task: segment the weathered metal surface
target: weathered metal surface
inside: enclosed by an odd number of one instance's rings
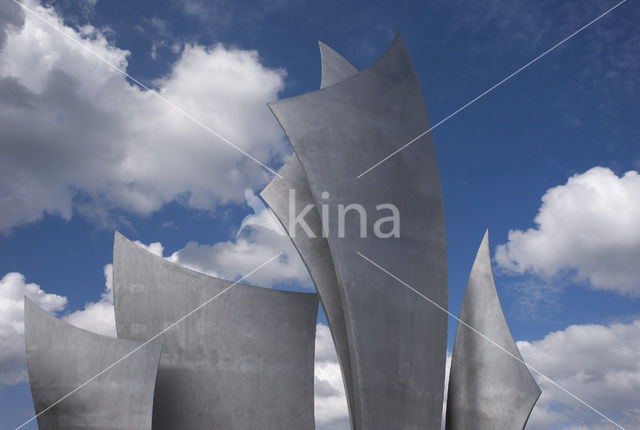
[[[336,350],[343,377],[352,426],[356,429],[357,413],[354,409],[354,394],[352,374],[352,362],[350,356],[348,337],[340,291],[326,238],[322,237],[322,222],[318,211],[314,209],[308,212],[304,219],[315,236],[311,238],[298,223],[295,233],[289,230],[290,198],[290,189],[295,191],[292,202],[295,206],[292,210],[297,214],[310,204],[316,206],[305,175],[297,157],[294,153],[285,165],[260,194],[286,230],[307,268],[319,294],[330,329]],[[319,42],[322,61],[322,86],[330,85],[355,74],[357,70],[346,60],[324,43]]]
[[[430,127],[416,74],[402,39],[398,35],[389,50],[373,65],[349,78],[317,91],[268,104],[290,140],[306,174],[316,206],[327,205],[330,210],[328,243],[340,288],[344,294],[343,307],[347,327],[355,335],[350,339],[351,359],[357,364],[353,375],[356,409],[360,411],[359,429],[440,429],[446,353],[446,315],[358,256],[358,251],[379,263],[443,307],[447,307],[445,230],[441,189],[434,146],[430,133],[359,180],[355,176]],[[374,235],[374,223],[380,215],[376,205],[394,203],[401,215],[401,232],[398,238],[382,238]],[[360,218],[353,212],[346,217],[344,237],[338,237],[337,205],[358,203],[366,210],[366,237],[360,237]]]
[[[44,410],[141,345],[139,342],[117,339],[96,334],[74,327],[43,310],[25,297],[25,327],[27,363],[30,383],[36,414]],[[148,344],[36,418],[40,430],[78,430],[82,429],[149,430],[152,426],[153,395],[161,349],[160,344]]]
[[[450,373],[446,420],[446,430],[464,430],[473,428],[479,430],[504,430],[523,429],[532,409],[541,393],[540,389],[526,366],[460,322],[457,327]],[[518,359],[523,360],[513,339],[502,310],[492,274],[489,243],[489,236],[487,230],[480,246],[470,274],[459,318],[466,323],[496,343]]]
[[[237,284],[216,299],[157,338],[164,346],[158,374],[154,404],[154,429],[222,429],[226,430],[267,429],[314,429],[313,399],[315,327],[318,301],[316,294],[288,292]],[[114,294],[117,332],[120,337],[141,340],[150,338],[208,300],[227,289],[233,283],[189,270],[150,253],[116,233],[114,248]]]

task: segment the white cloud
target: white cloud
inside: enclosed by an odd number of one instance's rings
[[[178,201],[191,208],[210,210],[221,204],[241,202],[245,186],[261,187],[269,177],[262,168],[149,93],[129,84],[126,79],[94,56],[28,13],[21,27],[18,19],[3,24],[7,37],[0,51],[0,127],[3,131],[0,148],[0,230],[8,231],[13,226],[38,220],[48,213],[69,219],[76,210],[99,219],[109,219],[110,210],[118,209],[145,215],[158,209],[167,202]],[[214,46],[186,45],[168,74],[154,83],[162,95],[260,160],[279,162],[286,149],[282,133],[264,103],[276,98],[284,83],[284,71],[263,67],[257,52]],[[54,10],[27,0],[28,5],[51,22],[64,28],[65,34],[82,39],[82,44],[117,66],[126,69],[129,53],[112,45],[99,30],[87,25],[78,31],[65,26]]]
[[[315,359],[315,411],[316,427],[320,430],[350,430],[347,401],[341,371],[329,327],[325,324],[319,323],[316,328]],[[451,354],[448,350],[446,359],[445,382],[443,387],[444,393],[442,411],[442,430],[445,425],[447,391],[451,361]]]
[[[608,325],[574,325],[563,330],[550,333],[541,340],[532,342],[517,342],[525,361],[574,394],[627,429],[640,427],[640,341],[640,319],[627,324],[619,323]],[[611,429],[616,428],[541,377],[534,374],[543,391],[542,395],[532,413],[527,429]]]
[[[234,280],[241,278],[282,251],[280,257],[249,276],[242,282],[263,286],[273,286],[279,283],[290,284],[310,289],[312,284],[305,266],[291,241],[268,208],[248,189],[246,195],[247,202],[252,208],[254,213],[246,217],[242,222],[240,231],[235,239],[208,245],[202,245],[196,242],[190,242],[182,249],[167,257],[172,261],[201,272],[225,279]]]
[[[444,389],[443,402],[442,413],[441,426],[441,430],[445,430],[446,418],[446,411],[448,391],[449,380],[450,372],[452,357],[452,353],[449,351],[447,351],[445,369],[445,378]]]
[[[517,342],[525,360],[564,387],[627,428],[640,427],[640,361],[640,320],[629,323],[577,325],[547,335],[542,340]],[[26,282],[24,276],[18,273],[8,273],[0,282],[0,384],[13,384],[25,380],[24,351],[23,298],[24,293],[40,306],[53,313],[63,310],[67,303],[67,298],[45,292],[36,284]],[[347,405],[341,372],[328,326],[319,322],[316,335],[315,380],[315,415],[318,428],[328,430],[345,430],[349,428]],[[541,378],[537,377],[543,393],[530,419],[527,429],[610,429],[598,416]],[[86,305],[84,309],[67,315],[64,319],[83,328],[107,335],[114,335],[112,287],[112,266],[108,265],[104,267],[106,288],[100,300]],[[447,356],[447,379],[451,358]]]
[[[237,235],[238,237],[245,227],[254,226],[260,226],[273,231],[281,235],[287,235],[287,234],[271,210],[265,206],[259,198],[255,195],[251,189],[245,189],[245,198],[248,205],[250,206],[254,213],[244,218]]]
[[[268,213],[269,209],[248,189],[245,196],[254,213],[246,217],[241,224],[246,227],[246,233],[234,241],[219,242],[213,245],[201,245],[191,242],[183,249],[172,254],[168,259],[196,270],[226,279],[235,279],[244,275],[283,249],[284,258],[269,264],[275,267],[266,266],[247,280],[263,286],[270,286],[276,283],[297,283],[304,288],[310,288],[311,282],[304,266],[287,236],[283,236],[284,231]],[[65,315],[63,319],[73,325],[100,334],[115,337],[116,333],[113,299],[113,264],[107,264],[104,268],[105,288],[99,300],[85,304],[84,308]],[[164,246],[159,242],[153,242],[148,245],[136,240],[137,245],[158,256],[163,258]]]
[[[63,310],[67,303],[67,298],[43,292],[38,285],[25,283],[24,276],[18,273],[8,273],[0,282],[0,347],[0,384],[13,384],[26,380],[26,371],[24,355],[23,294],[25,294],[37,304],[52,313]],[[327,325],[319,323],[316,330],[315,380],[314,384],[315,398],[315,417],[318,428],[326,430],[349,430],[347,405],[342,376],[330,331]],[[104,269],[106,289],[99,301],[86,304],[84,309],[67,314],[63,319],[76,326],[104,335],[115,336],[115,323],[113,310],[112,279],[112,264],[107,264]]]
[[[2,48],[6,40],[7,34],[8,31],[22,26],[24,21],[24,14],[20,6],[14,2],[2,2],[0,5],[0,48]]]
[[[106,288],[101,297],[97,302],[91,302],[86,304],[82,310],[75,311],[63,317],[64,320],[71,324],[89,331],[107,336],[116,337],[115,317],[113,299],[113,264],[108,264],[104,267],[105,283]],[[154,243],[149,247],[160,245],[160,257],[162,254],[162,246],[158,243]],[[136,242],[143,247],[150,248],[139,242]]]
[[[547,280],[557,275],[569,274],[578,282],[588,281],[592,288],[611,291],[632,296],[640,296],[640,233],[640,175],[634,171],[630,171],[619,177],[608,168],[596,167],[571,177],[566,184],[549,189],[542,198],[542,204],[534,220],[536,227],[525,231],[509,230],[508,242],[497,247],[495,259],[500,267],[512,273],[531,273]]]
[[[138,240],[134,241],[134,243],[135,243],[139,246],[157,256],[162,257],[163,255],[164,249],[163,245],[159,242],[154,242],[147,245]],[[106,266],[105,268],[105,277],[106,275]]]
[[[0,385],[12,385],[27,379],[25,360],[24,323],[24,299],[25,295],[42,308],[50,312],[56,312],[61,310],[66,306],[67,298],[58,295],[45,293],[36,283],[27,283],[24,276],[19,273],[12,272],[5,275],[0,281]]]
[[[0,386],[7,384],[14,384],[26,380],[25,346],[24,339],[24,296],[29,297],[32,301],[45,310],[54,314],[65,310],[68,303],[67,297],[47,293],[34,283],[27,283],[23,274],[13,272],[5,275],[0,281]],[[61,318],[67,322],[82,329],[107,336],[116,337],[114,305],[113,304],[113,264],[107,264],[104,268],[105,288],[99,300],[85,304],[82,309],[68,313]],[[147,245],[137,241],[138,245],[162,257],[163,246],[157,242]]]
[[[314,384],[315,400],[315,419],[317,428],[322,430],[349,430],[350,426],[349,422],[347,402],[342,376],[331,334],[329,328],[326,324],[319,323],[316,328],[315,359],[315,380]]]
[[[71,324],[89,331],[107,336],[116,337],[115,313],[114,309],[113,292],[113,264],[104,265],[105,289],[98,301],[85,304],[84,308],[70,313],[64,316],[63,319]],[[134,241],[137,245],[158,256],[162,257],[164,248],[160,242],[154,242],[148,245],[138,241]]]

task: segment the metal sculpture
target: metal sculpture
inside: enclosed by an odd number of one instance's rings
[[[347,330],[340,292],[327,240],[322,236],[322,222],[318,211],[309,211],[306,217],[306,222],[315,237],[308,234],[301,225],[297,225],[296,231],[289,231],[290,200],[299,209],[315,203],[305,175],[297,156],[293,154],[279,173],[263,190],[260,195],[271,209],[291,238],[293,243],[307,268],[317,290],[330,328],[343,377],[352,427],[357,428],[357,419],[354,407],[354,394],[352,374],[355,363],[352,363]],[[322,61],[322,88],[354,75],[357,71],[349,62],[332,49],[319,41]]]
[[[441,189],[434,147],[430,134],[426,134],[411,148],[398,154],[358,181],[356,175],[430,127],[417,76],[401,37],[397,36],[389,49],[374,65],[348,78],[317,91],[269,104],[292,144],[307,178],[316,206],[334,207],[358,202],[366,213],[376,213],[380,204],[393,203],[402,215],[402,234],[396,238],[382,238],[372,235],[374,223],[355,216],[346,217],[344,237],[337,237],[338,221],[335,217],[328,219],[328,243],[340,292],[347,331],[354,333],[348,339],[353,369],[354,403],[359,429],[440,428],[446,352],[446,314],[417,300],[414,293],[402,287],[382,272],[371,270],[357,252],[384,263],[393,272],[403,274],[405,281],[443,307],[447,307],[445,233]],[[364,222],[365,238],[361,233],[359,222]]]
[[[457,327],[451,365],[447,403],[446,430],[464,430],[472,428],[479,430],[504,430],[523,429],[541,391],[522,359],[521,355],[513,339],[503,313],[493,277],[490,258],[489,237],[487,230],[478,251],[468,281],[459,318],[466,324],[459,323]],[[468,327],[469,326],[478,331],[481,335]]]
[[[437,161],[429,124],[417,76],[399,34],[385,54],[371,66],[361,72],[321,41],[322,73],[320,90],[268,104],[296,151],[261,194],[292,239],[313,280],[325,310],[343,375],[353,430],[402,429],[440,429],[446,353],[447,318],[442,309],[416,297],[416,291],[445,310],[447,306],[447,268],[443,204]],[[242,285],[202,274],[157,257],[116,232],[114,243],[114,299],[118,340],[93,334],[59,321],[25,298],[27,360],[34,403],[41,429],[151,429],[167,429],[200,428],[232,430],[259,429],[309,430],[313,428],[314,345],[318,298],[315,294],[287,292]],[[503,315],[492,274],[487,231],[479,249],[468,281],[455,339],[448,392],[446,429],[522,429],[541,392],[525,365]],[[398,212],[401,234],[385,234],[368,216],[391,204]],[[416,290],[411,292],[382,271],[372,270],[362,255],[382,264]],[[366,169],[409,141],[416,141],[413,146],[397,154],[372,171]],[[298,211],[308,207],[303,224],[297,223]],[[105,369],[109,369],[87,385],[82,384]],[[124,356],[127,362],[108,368]],[[337,208],[343,217],[329,215]]]
[[[315,294],[288,292],[237,284],[195,272],[152,254],[116,233],[114,248],[114,297],[118,337],[140,340],[148,339],[218,294],[216,300],[203,307],[160,336],[157,341],[164,346],[158,372],[153,413],[154,429],[170,429],[199,428],[233,430],[238,429],[312,429],[314,425],[313,405],[314,343],[318,299]]]
[[[74,327],[43,310],[25,297],[25,328],[27,364],[32,395],[40,430],[101,430],[105,429],[124,430],[151,430],[154,389],[162,345],[152,344],[142,346],[139,342],[117,339],[96,334]],[[109,367],[137,348],[141,348],[127,357],[125,361]],[[99,377],[89,380],[107,368]]]

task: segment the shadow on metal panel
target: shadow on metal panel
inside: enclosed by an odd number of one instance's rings
[[[43,310],[25,297],[25,330],[27,363],[30,383],[36,414],[44,410],[138,347],[140,342],[113,338],[92,333],[70,325]],[[39,430],[78,430],[82,429],[151,430],[154,389],[162,345],[149,343],[38,417]]]
[[[353,429],[357,428],[357,419],[358,413],[355,409],[354,392],[352,374],[354,364],[350,357],[348,336],[341,295],[327,242],[322,235],[322,222],[318,211],[314,209],[306,214],[305,221],[315,236],[311,237],[299,224],[295,232],[289,231],[290,224],[289,190],[295,190],[295,208],[291,208],[295,214],[309,205],[315,205],[306,177],[297,157],[294,153],[279,172],[280,177],[275,176],[260,194],[287,232],[309,272],[320,297],[329,325],[342,373]],[[324,43],[319,42],[322,61],[322,78],[321,89],[354,75],[358,71],[349,62]]]
[[[356,363],[354,375],[354,398],[361,415],[358,429],[440,429],[446,353],[447,316],[382,272],[374,268],[355,253],[361,252],[384,266],[442,307],[447,308],[446,244],[442,196],[435,150],[431,135],[427,134],[406,149],[358,180],[355,176],[429,128],[426,109],[417,77],[406,48],[398,34],[386,53],[370,67],[348,78],[316,91],[269,104],[292,144],[306,175],[316,206],[326,204],[335,212],[330,217],[328,243],[339,286],[343,294],[343,307],[348,330],[355,334],[350,340],[351,361]],[[395,204],[401,215],[401,237],[386,238],[375,236],[374,227],[380,204]],[[365,209],[366,221],[352,211],[345,221],[345,237],[338,237],[338,218],[335,213],[339,204],[359,203]],[[360,235],[360,222],[365,224],[366,238]],[[323,191],[329,193],[327,200],[322,197]]]
[[[154,429],[213,429],[226,430],[267,429],[314,429],[314,347],[318,300],[316,294],[287,292],[238,284],[159,337],[158,341],[164,345],[158,373],[153,412]],[[142,340],[150,338],[234,283],[193,271],[152,254],[116,232],[114,247],[114,298],[118,337]]]
[[[518,361],[464,325],[459,323],[457,327],[451,365],[447,403],[446,430],[465,430],[471,428],[481,430],[502,430],[523,429],[541,391],[526,365]],[[501,307],[492,272],[490,254],[489,235],[487,230],[478,251],[468,281],[459,318],[521,360],[522,357],[512,337]]]

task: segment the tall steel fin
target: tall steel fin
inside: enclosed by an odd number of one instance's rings
[[[36,414],[44,410],[141,345],[139,342],[112,338],[92,333],[70,325],[43,310],[25,297],[25,330],[27,363],[30,383]],[[147,344],[126,358],[126,362],[114,366],[36,418],[40,430],[100,430],[104,429],[125,430],[151,430],[152,423],[153,396],[161,350],[161,344]]]
[[[361,252],[401,276],[408,283],[443,307],[447,307],[445,231],[441,188],[434,145],[430,134],[425,135],[410,148],[398,154],[360,180],[356,176],[389,153],[429,128],[426,110],[417,77],[406,48],[398,34],[384,56],[371,66],[347,79],[317,91],[269,104],[292,144],[307,177],[316,206],[326,205],[334,211],[328,222],[329,232],[328,243],[337,276],[347,327],[354,335],[349,339],[352,362],[356,364],[353,375],[356,410],[360,411],[359,429],[419,428],[440,429],[446,353],[446,315],[380,271],[372,267],[356,253]],[[381,228],[376,217],[389,216],[385,204],[394,204],[401,215],[401,232],[399,237],[386,238],[374,233]],[[364,210],[366,220],[355,211],[345,218],[344,231],[340,233],[336,207],[358,202]],[[364,225],[366,237],[361,237],[360,220]]]
[[[297,157],[294,153],[279,172],[280,177],[275,176],[260,194],[286,230],[307,268],[318,292],[327,318],[342,372],[350,415],[352,428],[356,428],[358,412],[354,410],[354,394],[352,374],[352,363],[342,302],[334,268],[326,238],[322,237],[322,225],[319,212],[314,209],[305,216],[305,220],[315,237],[310,237],[299,224],[295,232],[289,231],[290,189],[294,192],[291,203],[295,203],[294,213],[301,211],[310,204],[315,205],[306,177]],[[358,72],[355,68],[335,51],[323,43],[319,42],[322,61],[322,86],[326,86],[347,78]]]
[[[164,347],[159,369],[154,402],[154,429],[198,429],[241,430],[262,428],[267,429],[314,429],[313,395],[315,330],[318,300],[316,294],[288,292],[237,284],[157,338]],[[230,282],[195,272],[152,254],[116,233],[114,247],[114,297],[118,336],[137,340],[148,339],[232,285]]]
[[[464,325],[459,323],[457,327],[451,366],[447,404],[446,430],[464,430],[472,428],[479,430],[504,430],[523,429],[532,410],[541,392],[527,367]],[[492,273],[489,243],[489,235],[487,230],[480,246],[470,274],[460,314],[460,319],[492,340],[517,358],[523,359],[513,339],[502,310]]]

